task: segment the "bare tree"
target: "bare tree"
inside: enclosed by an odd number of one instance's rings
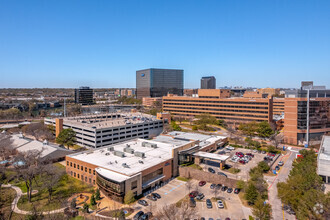
[[[53,192],[54,192],[54,188],[58,183],[61,178],[64,174],[65,172],[56,168],[53,164],[49,164],[44,167],[43,182],[43,186],[48,192],[48,199],[49,203],[51,201]]]
[[[41,156],[42,151],[28,151],[23,153],[19,153],[15,156],[13,165],[17,173],[17,177],[23,180],[25,183],[27,189],[27,193],[28,201],[31,202],[31,198],[33,187],[33,182],[36,182],[36,177],[40,175],[42,173],[43,167],[44,167],[42,163]]]
[[[159,217],[160,219],[169,220],[177,220],[188,219],[192,219],[196,218],[197,214],[197,210],[194,208],[190,207],[188,202],[187,201],[183,201],[185,202],[182,202],[180,207],[177,207],[176,204],[166,205],[161,208],[156,215],[156,217]]]
[[[175,204],[170,204],[172,205],[167,205],[163,206],[159,211],[158,209],[158,212],[156,216],[160,218],[160,219],[169,220],[176,220],[177,218],[178,212],[177,214],[178,210],[178,209]]]
[[[178,216],[179,218],[177,219],[194,219],[199,216],[197,216],[197,211],[195,207],[190,207],[189,203],[186,201],[182,203],[181,202],[181,207],[179,208],[178,213],[179,214]]]
[[[34,123],[24,126],[22,129],[25,134],[33,136],[38,140],[42,140],[45,139],[50,140],[54,139],[54,136],[50,128],[46,125],[41,122],[39,123]]]
[[[278,146],[282,144],[284,140],[284,135],[281,133],[276,133],[274,134],[270,137],[270,139],[271,141],[276,148],[278,148]]]
[[[8,157],[14,154],[15,153],[15,149],[13,147],[13,141],[9,135],[4,134],[0,133],[0,158],[2,161],[8,159]]]

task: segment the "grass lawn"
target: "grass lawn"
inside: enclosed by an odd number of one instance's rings
[[[240,172],[240,169],[231,167],[231,168],[228,169],[228,173],[229,172],[233,174],[236,174]]]
[[[32,203],[28,203],[27,195],[23,195],[20,199],[18,203],[18,208],[28,211],[32,210],[34,205],[38,211],[47,211],[62,208],[68,206],[67,199],[75,193],[80,193],[84,192],[89,193],[94,191],[94,187],[86,184],[74,178],[64,174],[56,186],[55,186],[51,202],[48,201],[48,192],[43,188],[42,177],[38,177],[36,182],[39,184],[33,183],[33,190],[38,190],[37,194],[32,195]],[[16,181],[15,185],[21,188],[23,192],[26,192],[26,189],[24,181]],[[55,166],[59,169],[64,169],[66,168],[62,165],[56,162]]]

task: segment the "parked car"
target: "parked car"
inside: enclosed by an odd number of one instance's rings
[[[138,200],[138,204],[145,206],[148,206],[148,202],[145,200]]]
[[[247,163],[242,159],[238,161],[240,162],[239,163],[243,164]]]
[[[191,198],[195,198],[198,194],[198,192],[197,191],[193,191],[189,193],[189,197]]]
[[[254,157],[254,154],[250,153],[246,153],[245,155],[247,155],[252,158]]]
[[[236,152],[236,154],[235,155],[241,158],[245,155],[241,152]]]
[[[227,146],[226,149],[229,150],[235,150],[235,148],[231,146]]]
[[[222,151],[218,152],[218,154],[222,155],[226,154],[226,151]]]
[[[206,183],[206,181],[200,181],[199,184],[199,186],[204,186]]]
[[[284,164],[283,160],[282,162],[281,160],[278,164],[278,166],[283,166]]]
[[[257,153],[259,151],[255,149],[255,150],[252,151],[255,153]]]
[[[227,193],[230,193],[234,190],[232,188],[228,188],[227,191]]]
[[[226,191],[228,187],[226,186],[222,186],[221,191]]]
[[[206,201],[206,205],[208,209],[211,209],[212,207],[212,203],[210,199],[207,199]]]
[[[239,194],[240,190],[239,188],[235,188],[234,192],[235,194]]]
[[[161,197],[158,193],[151,193],[152,195],[153,196],[157,198],[158,199],[162,198]]]
[[[189,206],[192,207],[196,207],[196,202],[194,198],[190,198],[189,202]]]
[[[280,168],[281,167],[277,166],[275,168],[276,171],[280,170]]]
[[[211,184],[210,187],[210,189],[214,189],[216,185],[217,184]]]
[[[218,175],[221,175],[227,177],[227,175],[226,174],[222,172],[218,172]]]
[[[151,219],[152,215],[152,214],[153,213],[149,212],[144,214],[138,219],[141,220],[147,220]]]
[[[215,170],[209,167],[208,170],[210,172],[214,174],[215,172]]]
[[[264,151],[260,152],[263,154],[266,154],[266,152]]]
[[[218,200],[217,203],[218,208],[222,208],[220,209],[224,208],[224,205],[222,201],[220,200]]]
[[[223,184],[217,184],[216,187],[216,189],[220,190],[222,185]]]
[[[202,200],[204,198],[204,194],[203,193],[199,193],[196,197],[197,200]]]
[[[157,201],[157,198],[151,195],[147,195],[146,198],[153,201]]]
[[[133,219],[135,220],[139,220],[142,215],[144,215],[144,212],[142,211],[140,211],[134,215]]]

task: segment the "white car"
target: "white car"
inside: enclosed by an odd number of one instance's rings
[[[231,150],[235,150],[235,148],[231,146],[227,146],[226,149]]]
[[[283,160],[282,162],[281,160],[278,164],[278,166],[283,166],[284,164]]]
[[[223,209],[224,207],[224,205],[222,201],[220,200],[218,200],[217,203],[218,208]]]

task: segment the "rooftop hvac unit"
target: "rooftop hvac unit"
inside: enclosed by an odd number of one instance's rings
[[[142,142],[142,147],[156,148],[157,148],[157,144],[146,142],[144,142],[146,141]]]
[[[114,155],[120,157],[124,157],[125,156],[124,152],[118,151],[114,151]]]
[[[127,147],[123,149],[123,151],[131,154],[134,154],[134,149],[130,148],[131,147]]]
[[[144,158],[145,157],[145,153],[143,152],[134,152],[134,156]]]
[[[106,156],[110,155],[110,153],[105,153]]]
[[[110,151],[114,151],[114,147],[108,147],[107,150]]]

